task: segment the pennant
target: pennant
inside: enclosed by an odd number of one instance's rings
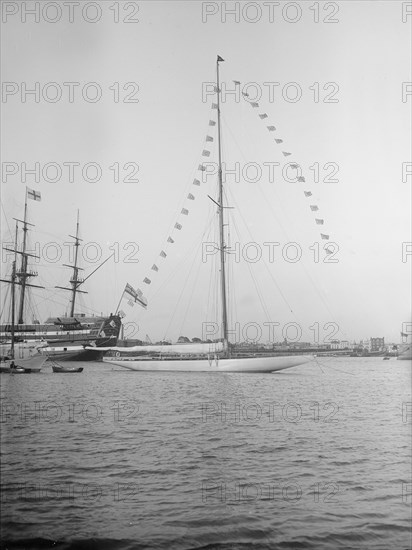
[[[265,113],[261,114],[259,114],[260,119],[263,119],[261,120],[268,118],[268,115]]]
[[[312,211],[318,211],[319,209],[317,205],[310,205],[311,212]]]
[[[30,199],[37,201],[41,201],[41,193],[37,191],[27,188],[27,197]]]
[[[145,277],[143,281],[145,284],[151,284],[151,280]]]
[[[256,102],[251,102],[250,105],[254,108],[260,107],[258,106],[260,105]]]
[[[117,327],[116,326],[116,322],[115,324],[114,320],[111,320],[109,323],[109,325],[113,328]]]
[[[401,337],[406,337],[404,338],[408,337],[408,333],[401,332],[400,335],[401,333]]]
[[[207,135],[206,138],[206,142],[213,142],[214,140],[215,139],[211,136]]]
[[[332,254],[333,252],[333,250],[328,249],[327,247],[325,250],[327,254]]]
[[[194,179],[193,184],[194,185],[200,186],[200,181],[198,179]]]
[[[234,85],[240,85],[241,84],[240,81],[234,80],[232,81],[236,84]]]
[[[214,126],[216,125],[216,121],[212,120],[209,120],[209,126]]]
[[[187,195],[187,199],[191,200],[195,200],[195,196],[193,194],[190,193]]]
[[[271,133],[271,131],[275,131],[276,130],[275,126],[267,126],[267,128]]]
[[[118,315],[121,319],[125,317],[126,315],[123,310],[119,310],[118,313]]]
[[[249,94],[245,93],[247,92],[242,92],[242,95],[245,97],[249,97]]]
[[[129,301],[127,302],[129,306],[134,307],[134,303],[135,303],[134,301],[130,299],[131,300],[127,300]]]
[[[220,92],[221,91],[216,85],[214,88],[214,92]]]
[[[293,164],[290,164],[290,167],[294,169],[298,169],[299,167],[299,165],[295,163],[291,163]]]
[[[175,241],[169,236],[167,240],[168,243],[174,243]]]
[[[156,264],[153,264],[151,268],[151,270],[152,270],[156,272],[158,272],[159,269],[158,268]]]
[[[283,143],[283,140],[281,139],[276,139],[275,137],[275,141],[278,145],[279,144]]]
[[[217,62],[224,62],[224,59],[218,55],[217,58]]]
[[[325,224],[324,223],[324,220],[322,219],[315,219],[316,224],[321,225]]]
[[[202,152],[202,156],[209,157],[210,155],[210,151],[206,150],[203,150]]]
[[[321,234],[321,238],[325,240],[329,240],[329,235],[323,234]]]
[[[218,106],[216,103],[212,103],[211,109],[212,108],[213,109],[217,109],[218,107]]]
[[[199,165],[198,168],[198,170],[203,171],[207,170],[206,169],[204,166],[205,165]]]
[[[297,179],[298,182],[305,182],[305,178],[303,176],[299,176]]]
[[[162,250],[160,253],[160,255],[162,258],[166,258],[167,256],[167,254]]]
[[[189,212],[186,208],[182,208],[181,213],[181,214],[186,215],[190,214],[189,213]]]
[[[312,192],[308,191],[304,191],[304,195],[307,197],[308,197],[312,196]]]
[[[286,157],[291,155],[292,154],[288,152],[284,152],[283,150],[282,154]]]
[[[174,227],[175,229],[180,230],[182,229],[182,225],[178,223],[176,223]]]

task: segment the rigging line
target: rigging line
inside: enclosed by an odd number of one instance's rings
[[[1,206],[3,211],[5,222],[6,220],[7,227],[10,234],[11,236],[12,234],[12,232],[11,232],[7,217],[6,213],[4,209],[3,202],[1,202]]]
[[[192,299],[196,284],[199,276],[199,272],[201,267],[201,262],[198,262],[197,273],[196,271],[195,279],[192,286],[192,290],[186,308],[185,314],[184,314],[182,322],[180,326],[180,331],[178,332],[182,333],[185,324],[188,311],[190,306],[192,302]]]
[[[295,317],[297,320],[297,317],[289,303],[278,284],[272,273],[269,269],[264,259],[263,264],[269,275],[276,287],[280,295],[290,311]],[[231,199],[234,203],[244,224],[249,235],[253,242],[256,242],[237,204],[232,193],[230,193]]]
[[[264,300],[262,294],[260,287],[252,271],[250,264],[246,261],[247,266],[249,271],[249,273],[255,286],[263,312],[266,315],[267,321],[271,321],[270,315],[268,311]],[[236,221],[234,219],[233,221],[233,225],[238,236],[240,241],[240,235],[238,230]]]
[[[172,218],[174,221],[171,222],[168,231],[169,237],[173,232],[174,226],[178,218],[181,213],[181,209],[186,202],[187,195],[192,185],[193,180],[198,172],[198,166],[203,163],[202,159],[203,157],[201,152],[197,158],[197,167],[191,170],[187,179],[187,183],[184,191],[182,195],[185,195],[185,199],[179,202],[180,206],[176,208],[175,213]],[[205,138],[203,138],[202,143],[202,152],[205,147],[206,143]],[[215,137],[212,143],[213,145],[211,149],[214,151],[215,147]],[[166,243],[164,248],[169,249],[169,243]],[[201,183],[206,183],[202,181]]]
[[[151,299],[154,299],[160,292],[164,287],[166,285],[179,273],[182,267],[181,263],[178,263],[174,270],[169,276],[162,284],[158,286],[156,291],[151,295]],[[182,261],[187,261],[190,257],[198,245],[199,238],[200,236],[200,241],[204,237],[206,233],[209,229],[210,222],[212,215],[209,215],[209,220],[208,218],[206,227],[201,235],[199,235],[194,239],[192,247],[188,252],[184,260]]]
[[[196,254],[195,254],[192,260],[191,266],[190,267],[187,273],[186,279],[174,308],[170,321],[165,331],[163,340],[165,340],[176,313],[181,300],[182,296],[186,289],[186,285],[193,268],[193,266],[196,260]]]
[[[328,364],[324,362],[322,363],[325,368],[329,368],[338,372],[340,372],[351,375],[355,376],[355,373],[347,371],[333,367]],[[318,361],[318,357],[315,358],[316,362]],[[319,362],[320,364],[320,361]]]
[[[336,319],[336,315],[332,313],[332,312],[324,296],[316,285],[309,273],[309,272],[302,258],[299,265],[310,281],[316,293],[327,311],[332,317],[332,318]],[[288,232],[276,214],[272,206],[271,201],[269,201],[263,189],[259,185],[258,187],[259,191],[262,195],[269,206],[270,210],[288,239],[291,240],[289,236]],[[225,119],[225,123],[239,151],[242,156],[244,161],[246,162],[246,158],[227,121]],[[286,211],[282,206],[282,204],[273,186],[273,192],[275,196],[275,199],[286,216],[287,213]],[[295,227],[297,227],[293,225],[293,219],[290,224]]]

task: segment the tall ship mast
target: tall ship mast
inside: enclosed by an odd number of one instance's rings
[[[76,236],[70,235],[68,236],[74,239],[74,265],[62,264],[66,267],[73,269],[72,276],[70,280],[71,288],[58,286],[54,287],[60,289],[69,291],[71,292],[70,311],[69,317],[74,318],[76,297],[77,293],[81,293],[86,294],[87,292],[79,289],[79,286],[84,283],[84,279],[79,278],[79,271],[83,269],[78,266],[78,257],[80,242],[82,239],[79,238],[79,211],[77,211]]]
[[[15,302],[15,294],[14,285],[20,285],[20,294],[18,314],[18,319],[17,323],[21,325],[25,323],[24,316],[24,312],[26,293],[27,287],[31,287],[44,289],[44,287],[27,282],[32,278],[36,277],[38,273],[32,270],[29,270],[28,263],[29,256],[30,257],[38,259],[39,257],[33,254],[27,252],[27,233],[29,229],[28,226],[34,227],[35,226],[27,221],[27,200],[30,193],[37,193],[26,187],[24,214],[24,220],[13,218],[16,222],[16,229],[14,249],[4,247],[4,249],[15,254],[14,265],[14,280],[10,280],[0,279],[0,281],[12,284],[12,301]],[[22,250],[21,251],[17,249],[18,222],[23,224],[22,230],[23,234]],[[17,261],[16,256],[17,254],[21,256],[20,270],[16,270]],[[14,304],[12,307],[12,318],[14,318]],[[38,198],[33,200],[39,200]]]
[[[11,284],[11,315],[0,326],[1,355],[8,356],[14,356],[14,349],[17,343],[21,351],[23,344],[27,347],[41,346],[44,353],[51,357],[61,360],[92,360],[101,359],[103,353],[99,348],[103,345],[116,345],[121,326],[121,318],[117,315],[93,315],[75,314],[77,293],[87,293],[79,288],[90,276],[106,262],[108,258],[101,264],[85,279],[79,277],[79,249],[81,240],[79,236],[79,212],[77,216],[76,235],[71,236],[74,240],[74,258],[73,265],[64,264],[73,270],[70,282],[70,287],[57,287],[71,292],[70,309],[70,316],[49,317],[42,325],[37,319],[30,323],[25,318],[25,312],[27,308],[27,290],[32,287],[42,289],[46,288],[32,283],[32,279],[38,275],[36,271],[31,270],[29,266],[29,259],[39,257],[27,251],[28,242],[26,233],[35,226],[27,221],[28,213],[28,199],[41,201],[41,194],[26,187],[24,214],[23,220],[16,219],[16,231],[14,248],[3,247],[8,251],[14,253],[14,259],[11,263],[11,275],[10,279],[2,278],[0,282]],[[19,250],[17,237],[20,223],[23,234],[21,250]],[[17,269],[17,256],[21,256],[21,263]],[[6,304],[4,302],[2,315],[6,313]],[[16,295],[16,286],[19,286],[19,296]]]
[[[225,262],[224,215],[224,197],[223,190],[222,167],[221,127],[220,104],[220,91],[219,68],[219,63],[224,60],[219,56],[217,56],[216,67],[217,89],[217,113],[218,135],[218,171],[219,193],[219,225],[220,247],[220,267],[222,314],[222,327],[223,345],[226,352],[229,353],[228,330],[227,308],[226,285]]]

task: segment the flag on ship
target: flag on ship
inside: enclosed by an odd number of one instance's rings
[[[37,201],[41,201],[41,193],[37,191],[27,188],[27,197],[33,200]]]
[[[128,283],[127,283],[125,288],[124,293],[127,294],[133,298],[134,302],[139,304],[140,305],[145,308],[147,307],[147,301],[145,297],[144,297],[142,292],[139,288],[137,291]],[[129,306],[131,300],[129,300]]]

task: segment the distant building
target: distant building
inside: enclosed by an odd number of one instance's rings
[[[375,338],[370,338],[370,352],[380,352],[385,351],[385,346],[384,337],[380,338],[381,337],[377,337]]]
[[[334,350],[340,349],[340,341],[338,340],[332,340],[331,343],[330,348]]]

